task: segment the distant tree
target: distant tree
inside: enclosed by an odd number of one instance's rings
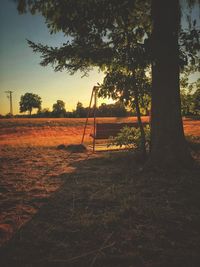
[[[31,116],[31,114],[33,109],[36,108],[38,109],[38,112],[41,108],[41,103],[42,103],[41,99],[42,98],[37,95],[38,94],[28,93],[24,94],[26,95],[22,95],[19,103],[20,107],[20,113],[22,113],[28,111]]]
[[[192,106],[192,111],[194,115],[200,115],[200,77],[196,82],[192,83],[192,89],[194,93],[193,92],[192,98],[193,108]]]
[[[182,115],[186,116],[189,115],[196,115],[200,114],[200,79],[197,80],[197,81],[189,83],[187,76],[185,79],[185,76],[183,80],[182,78],[181,85],[182,89],[181,90],[181,109]]]
[[[76,108],[75,113],[76,117],[82,118],[87,116],[87,110],[84,108],[82,103],[80,102],[78,102]]]
[[[97,110],[96,114],[97,114],[98,117],[123,117],[127,116],[127,111],[125,105],[124,106],[123,102],[117,101],[116,103],[112,104],[108,104],[102,103]]]
[[[127,111],[124,104],[122,104],[124,103],[119,101],[117,102],[116,103],[112,105],[113,115],[113,116],[118,117],[125,117],[127,115]]]
[[[50,117],[51,117],[51,110],[50,112],[49,108],[45,108],[41,110],[38,114],[39,117],[45,117],[43,118]]]
[[[67,111],[65,117],[69,118],[73,118],[74,116],[74,112],[72,111]]]
[[[185,115],[190,115],[192,114],[192,110],[191,110],[193,102],[193,98],[192,94],[184,89],[182,89],[181,92],[181,109],[182,115],[187,116]]]
[[[53,105],[53,110],[52,112],[55,117],[65,117],[66,111],[65,106],[65,102],[61,100],[56,100],[58,101],[54,104]]]
[[[194,102],[193,110],[195,115],[200,115],[200,88],[198,89],[197,89],[193,95],[193,104]]]
[[[97,114],[99,117],[108,117],[112,116],[111,111],[112,110],[108,107],[110,106],[105,103],[103,103],[99,106]]]
[[[6,118],[13,118],[13,114],[11,114],[10,112],[6,114],[5,117]]]

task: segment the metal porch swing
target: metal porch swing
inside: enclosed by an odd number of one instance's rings
[[[90,100],[89,107],[82,137],[81,143],[83,145],[86,132],[86,129],[88,124],[88,120],[90,115],[92,104],[93,100],[94,101],[93,110],[93,127],[92,132],[90,135],[93,139],[92,151],[95,152],[95,150],[96,140],[105,139],[103,140],[108,139],[112,136],[114,137],[115,136],[120,132],[120,130],[126,126],[131,127],[138,127],[138,123],[136,122],[129,122],[105,123],[97,123],[96,118],[97,101],[99,86],[94,86],[92,90],[92,92]]]

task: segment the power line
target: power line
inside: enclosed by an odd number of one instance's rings
[[[12,97],[13,91],[8,91],[10,90],[4,92],[6,93],[8,98],[10,101],[10,114],[13,115],[13,108]]]

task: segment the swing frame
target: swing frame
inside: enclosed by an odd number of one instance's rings
[[[107,139],[111,136],[115,137],[120,131],[122,129],[126,126],[131,127],[137,128],[139,127],[138,123],[96,123],[96,116],[97,100],[99,87],[98,86],[94,86],[92,92],[90,100],[89,107],[85,124],[82,139],[81,144],[83,144],[87,126],[92,104],[93,99],[94,100],[94,104],[93,108],[94,112],[93,123],[93,134],[90,134],[90,135],[93,139],[93,154],[95,151],[96,140],[102,139],[103,140]],[[149,123],[142,123],[145,125]]]
[[[86,120],[85,124],[82,138],[81,143],[82,144],[84,143],[84,139],[86,131],[87,125],[88,125],[88,121],[91,109],[93,98],[94,100],[94,105],[93,109],[94,111],[93,130],[93,136],[97,135],[96,134],[96,114],[97,102],[97,98],[98,94],[99,86],[94,86],[92,90],[92,92],[90,100],[89,107]],[[93,152],[95,152],[95,150],[96,138],[93,138]]]

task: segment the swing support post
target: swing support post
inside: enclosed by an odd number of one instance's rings
[[[92,104],[93,97],[94,99],[94,116],[93,129],[93,133],[95,137],[96,131],[96,115],[97,99],[98,91],[99,87],[98,86],[94,86],[92,92],[90,100],[89,107],[86,120],[83,133],[82,137],[81,144],[83,144],[86,131],[87,126],[90,113]],[[93,153],[95,150],[95,138],[93,141]]]
[[[94,91],[94,117],[93,130],[93,134],[95,137],[96,133],[96,114],[97,100],[98,87],[96,86],[95,85],[93,89]],[[95,152],[95,146],[96,138],[93,138],[93,152]]]
[[[94,88],[93,88],[90,100],[89,107],[86,120],[84,128],[83,136],[82,137],[81,144],[83,144],[85,135],[86,129],[88,122],[88,120],[90,113],[91,106],[94,92]]]

